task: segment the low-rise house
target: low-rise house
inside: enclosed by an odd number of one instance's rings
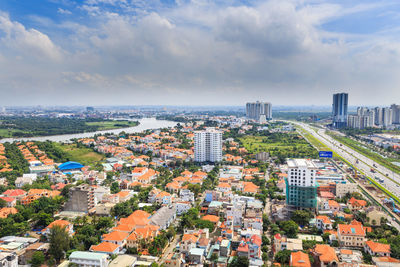
[[[350,225],[339,224],[337,234],[338,232],[338,237],[340,245],[346,247],[364,247],[366,239],[366,237],[365,239],[366,233],[364,227],[361,225],[350,224]]]
[[[172,203],[172,195],[170,193],[163,191],[158,194],[157,195],[155,198],[156,203],[163,205],[168,205]]]
[[[385,257],[385,256],[389,257],[390,255],[390,246],[389,244],[385,244],[372,241],[371,242],[370,240],[365,242],[364,249],[365,252],[373,256]]]
[[[125,245],[129,248],[136,248],[140,249],[144,248],[140,245],[143,244],[147,244],[151,242],[157,234],[158,232],[159,227],[154,225],[148,225],[146,226],[141,228],[137,228],[128,236],[127,241],[127,245]]]
[[[309,260],[308,254],[305,253],[301,251],[296,251],[298,252],[292,252],[290,258],[290,266],[299,267],[311,267],[310,258]]]
[[[320,215],[316,217],[316,227],[320,230],[329,230],[333,229],[332,222],[330,218],[326,216],[322,215]]]
[[[342,248],[339,252],[339,259],[341,262],[355,264],[362,263],[363,261],[363,256],[361,252],[357,250],[343,249]]]
[[[101,242],[101,243],[97,245],[93,245],[90,247],[90,251],[95,252],[109,254],[111,255],[119,253],[121,248],[120,246],[113,243],[107,242]]]
[[[188,259],[191,264],[203,264],[204,258],[204,250],[200,248],[193,248],[189,251],[188,255]]]
[[[132,267],[136,266],[137,261],[137,257],[125,254],[121,255],[119,255],[107,266],[110,267],[121,267],[119,266],[128,267]]]
[[[348,201],[348,208],[352,211],[356,211],[364,209],[367,205],[367,202],[364,200],[359,200],[353,197]]]
[[[92,266],[95,267],[108,267],[109,258],[108,254],[83,251],[73,251],[69,257],[69,262],[73,264],[75,264],[80,267]]]
[[[102,237],[102,241],[113,243],[121,247],[123,247],[126,243],[126,239],[128,238],[129,234],[129,233],[121,231],[112,231],[111,233],[105,234]]]
[[[150,223],[157,226],[162,230],[163,230],[167,229],[176,218],[176,208],[175,204],[170,206],[166,206],[162,207],[158,210],[156,212],[150,219]]]
[[[339,203],[334,200],[329,200],[327,201],[328,205],[328,209],[332,211],[333,213],[338,212],[340,211],[340,207]]]
[[[179,248],[181,253],[183,253],[188,254],[191,249],[197,247],[197,243],[199,239],[199,238],[197,235],[193,234],[184,234],[180,243],[180,244]]]
[[[176,207],[176,211],[177,215],[181,215],[185,213],[191,208],[191,204],[188,202],[184,202],[180,201],[175,203]]]
[[[400,267],[400,260],[390,257],[372,257],[372,262],[378,267]]]
[[[193,203],[195,199],[194,195],[193,191],[192,193],[189,189],[184,189],[180,190],[179,196],[182,201]]]
[[[16,199],[11,197],[0,197],[0,199],[4,200],[9,208],[11,207],[15,207],[16,205]]]
[[[324,267],[333,266],[337,266],[339,262],[339,260],[336,254],[335,249],[328,245],[322,244],[317,244],[313,250],[312,253],[315,259],[316,259],[315,264],[317,266]]]
[[[116,195],[118,196],[120,204],[122,202],[128,201],[131,197],[132,198],[133,194],[132,196],[132,191],[130,190],[124,190],[122,191],[121,191],[115,194]]]
[[[3,196],[14,198],[18,201],[18,200],[22,200],[27,194],[27,192],[21,189],[9,189],[4,192],[3,191]]]
[[[52,228],[55,226],[58,226],[65,229],[65,230],[71,237],[74,233],[73,224],[68,221],[64,220],[56,220],[49,224],[46,228],[42,230],[42,233],[47,236],[49,236],[50,233]]]
[[[32,185],[33,181],[31,177],[18,177],[15,181],[15,186],[18,188],[22,188],[24,185],[29,184],[27,185]]]
[[[274,253],[276,253],[282,250],[299,251],[303,250],[302,241],[303,240],[299,239],[288,238],[285,236],[281,236],[279,233],[274,236],[274,243],[272,248]]]
[[[17,267],[18,265],[18,255],[14,252],[10,252],[2,251],[4,252],[0,252],[0,266],[9,267]]]

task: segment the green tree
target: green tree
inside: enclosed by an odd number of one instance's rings
[[[239,257],[234,257],[234,258],[230,264],[227,266],[232,267],[245,267],[249,266],[249,259],[247,257],[243,256],[237,256]]]
[[[69,248],[70,239],[69,236],[64,227],[61,227],[57,225],[56,225],[51,228],[49,237],[50,243],[49,254],[53,256],[57,263],[59,263],[62,258],[64,258],[64,256],[66,252]]]
[[[303,226],[307,226],[308,225],[311,218],[312,218],[312,214],[308,211],[304,210],[296,210],[293,214],[291,218],[292,220],[298,224]]]
[[[29,262],[32,266],[33,267],[37,267],[42,265],[45,261],[45,256],[42,251],[35,251],[33,255],[32,256],[31,260]]]
[[[277,252],[275,256],[275,261],[282,264],[283,265],[288,265],[290,260],[291,252],[292,251],[287,250],[283,250],[278,252]]]
[[[1,199],[0,200],[0,208],[3,208],[7,206],[7,202],[5,200]]]
[[[298,230],[298,225],[292,220],[288,220],[290,221],[284,221],[280,223],[280,227],[286,236],[290,238],[294,238],[297,236]]]
[[[116,193],[120,192],[120,190],[118,182],[113,182],[111,185],[110,190],[112,194],[116,194]]]

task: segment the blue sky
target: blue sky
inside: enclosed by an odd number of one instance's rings
[[[399,43],[400,1],[361,1],[343,0],[335,1],[313,0],[219,0],[1,0],[0,5],[0,93],[4,96],[0,100],[0,105],[57,104],[99,105],[110,104],[150,104],[239,105],[247,101],[260,100],[270,101],[277,104],[329,104],[332,92],[349,91],[351,105],[387,105],[400,98],[400,91],[397,87],[400,81],[400,47]]]

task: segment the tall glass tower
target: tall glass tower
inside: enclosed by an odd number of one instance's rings
[[[338,128],[342,128],[347,126],[348,110],[348,93],[338,93],[333,95],[332,116],[332,123],[333,127]]]

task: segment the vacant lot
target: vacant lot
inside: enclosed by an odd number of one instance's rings
[[[293,158],[297,157],[302,158],[310,157],[311,158],[315,158],[318,156],[318,152],[302,137],[296,133],[272,133],[265,136],[246,136],[239,139],[243,145],[250,153],[267,152],[272,156],[278,157],[282,159],[287,158]]]
[[[78,148],[76,144],[65,144],[55,143],[55,146],[60,149],[68,155],[69,160],[78,162],[85,165],[92,165],[97,162],[101,161],[105,158],[104,155],[95,152],[89,148],[83,147],[79,147]]]

